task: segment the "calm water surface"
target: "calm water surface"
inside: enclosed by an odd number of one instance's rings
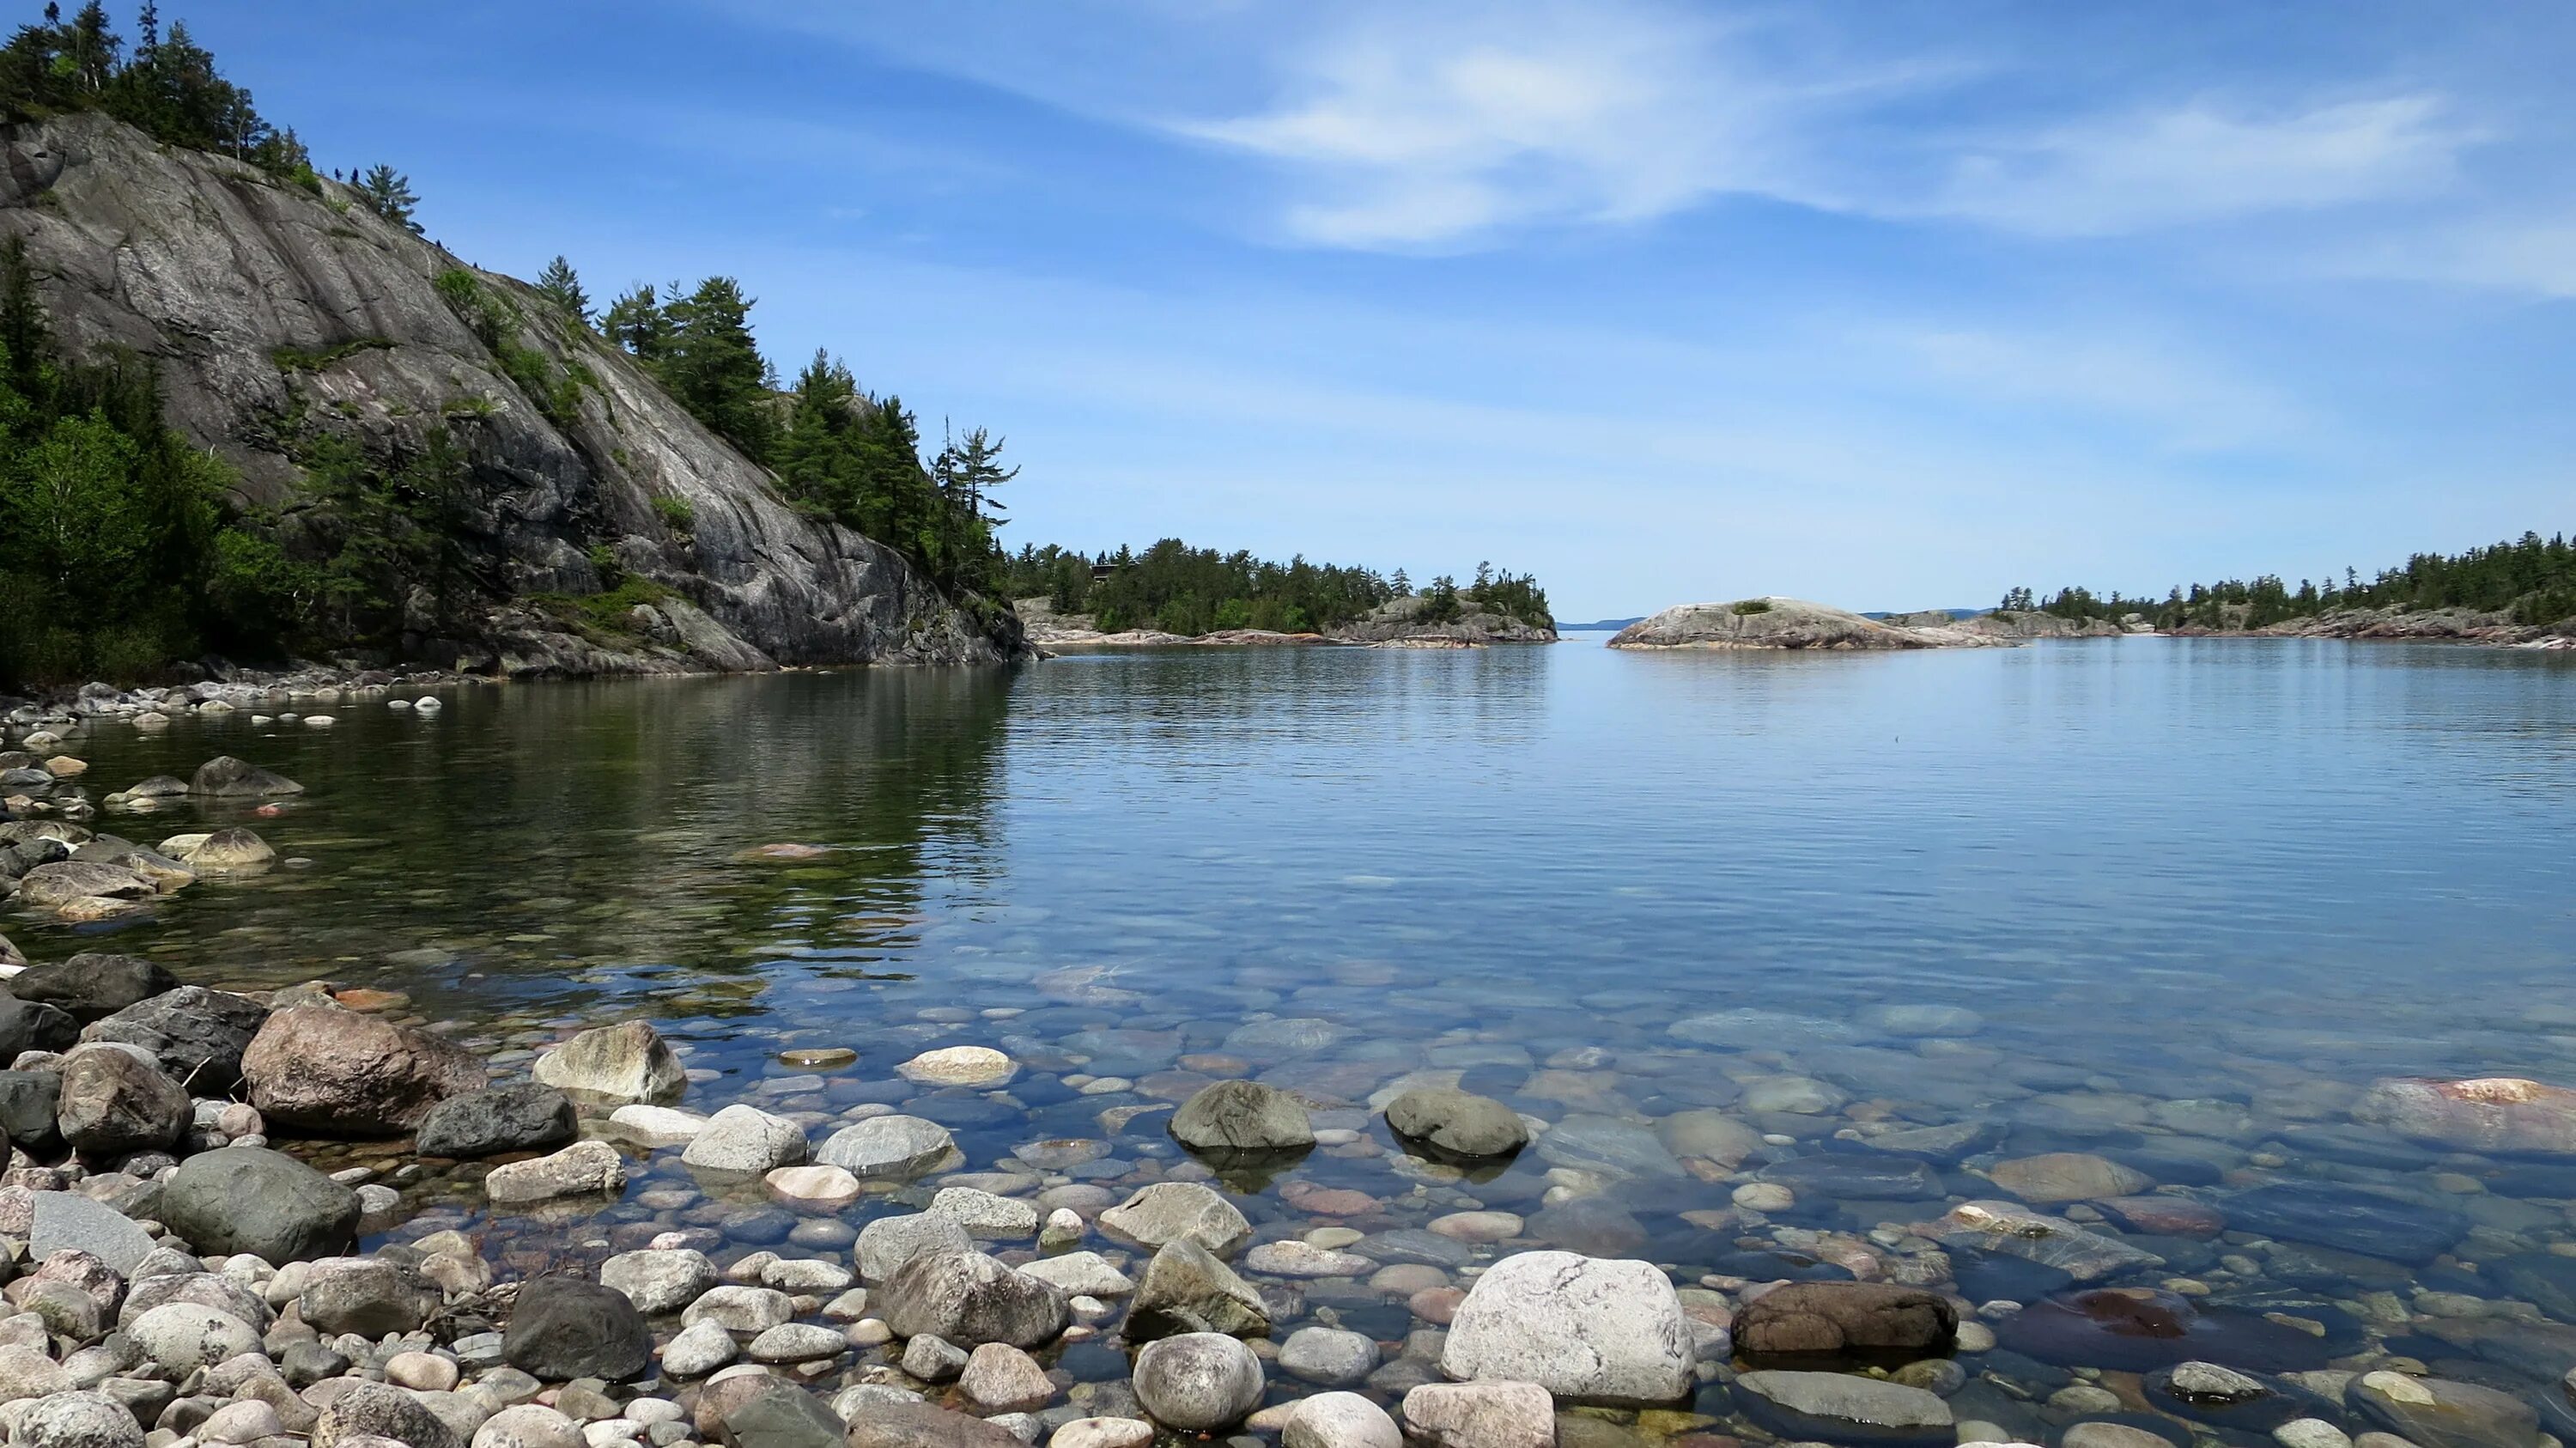
[[[1476,651],[1220,650],[1071,657],[1020,670],[530,685],[462,690],[437,717],[343,703],[334,730],[187,720],[156,738],[113,724],[76,744],[100,793],[228,751],[299,778],[311,791],[258,829],[306,867],[194,886],[146,921],[82,934],[18,922],[10,931],[39,959],[84,946],[150,952],[196,983],[383,985],[517,1064],[569,1027],[644,1014],[690,1051],[697,1110],[748,1098],[815,1123],[883,1101],[949,1124],[978,1172],[1038,1137],[1104,1138],[1113,1150],[1075,1173],[1112,1190],[1194,1168],[1147,1112],[1226,1072],[1296,1088],[1362,1141],[1227,1184],[1267,1238],[1347,1221],[1377,1258],[1458,1268],[1531,1244],[1651,1257],[1687,1284],[1864,1271],[2020,1302],[2105,1284],[2171,1293],[2193,1323],[2171,1342],[2006,1315],[1960,1410],[2029,1436],[2069,1369],[2138,1370],[2226,1348],[2265,1370],[2409,1359],[2548,1402],[2576,1352],[2574,1166],[2446,1156],[2352,1122],[2354,1092],[2382,1075],[2525,1075],[2576,1086],[2576,902],[2567,870],[2576,781],[2576,659],[2482,650],[2291,641],[2136,639],[1879,657],[1612,654],[1581,635],[1557,648]],[[2041,1152],[2087,1152],[2127,1168],[2130,1193],[2214,1210],[2231,1234],[2196,1237],[2151,1212],[2074,1205],[2077,1222],[2159,1260],[2089,1274],[1891,1229],[2011,1194],[1981,1172]],[[525,1256],[630,1246],[672,1225],[827,1248],[896,1199],[818,1220],[642,1154],[625,1200],[500,1226]],[[1503,1174],[1478,1182],[1406,1157],[1365,1110],[1393,1081],[1429,1079],[1496,1094],[1553,1129]],[[1026,1067],[1007,1095],[921,1094],[891,1067],[931,1045],[997,1045]],[[1308,1282],[1295,1321],[1344,1321],[1395,1347],[1411,1326],[1405,1292]],[[398,1237],[475,1218],[471,1174],[414,1180]],[[1523,1236],[1500,1250],[1411,1231],[1467,1205],[1522,1214]],[[853,1046],[858,1065],[813,1077],[774,1063],[786,1045]],[[1690,1128],[1714,1114],[1769,1138],[1732,1163]],[[186,810],[97,822],[148,843],[209,818]],[[1298,1205],[1312,1184],[1366,1192],[1375,1206],[1337,1216]],[[1792,1207],[1748,1212],[1730,1198],[1756,1176],[1791,1189]],[[743,851],[782,841],[827,847],[810,861],[752,862]]]

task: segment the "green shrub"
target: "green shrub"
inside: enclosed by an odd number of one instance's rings
[[[672,530],[683,533],[693,532],[695,520],[694,506],[688,499],[675,495],[658,495],[652,501],[653,509]]]
[[[1740,601],[1732,605],[1732,613],[1739,616],[1757,615],[1772,611],[1773,605],[1767,598],[1756,598]]]
[[[283,370],[291,372],[319,372],[340,361],[364,351],[390,349],[396,345],[392,340],[379,336],[365,336],[319,348],[306,348],[283,344],[271,350],[272,361]]]

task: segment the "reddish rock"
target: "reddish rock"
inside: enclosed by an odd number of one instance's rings
[[[1382,1210],[1382,1204],[1370,1194],[1356,1190],[1327,1188],[1304,1182],[1295,1182],[1281,1189],[1281,1198],[1303,1211],[1326,1216],[1361,1216]]]
[[[1767,1293],[1746,1305],[1734,1323],[1735,1344],[1748,1356],[1868,1355],[1875,1354],[1921,1356],[1948,1352],[1957,1330],[1957,1312],[1947,1300],[1929,1291],[1883,1283],[1794,1283]]]
[[[2116,1224],[2129,1231],[2196,1240],[2214,1239],[2225,1230],[2225,1215],[2210,1206],[2181,1197],[2150,1195],[2104,1198],[2091,1204]]]
[[[392,1135],[414,1130],[440,1100],[484,1088],[488,1077],[481,1060],[451,1043],[374,1016],[329,1005],[295,1006],[270,1015],[244,1053],[242,1070],[252,1104],[265,1120],[338,1135]]]

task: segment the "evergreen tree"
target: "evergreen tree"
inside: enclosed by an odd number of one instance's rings
[[[590,319],[591,304],[574,270],[565,256],[557,254],[535,282],[536,290],[573,317],[587,324]]]
[[[387,164],[377,164],[363,175],[356,188],[361,202],[384,219],[406,227],[415,234],[422,234],[423,229],[413,218],[413,210],[420,199],[410,186],[408,178]]]
[[[649,283],[638,283],[614,300],[602,317],[602,330],[617,346],[648,364],[659,360],[665,351],[670,331],[669,322],[654,286]]]
[[[665,386],[695,416],[757,461],[769,460],[777,430],[770,401],[772,376],[757,347],[747,318],[755,300],[745,297],[735,279],[711,276],[688,295],[664,306],[669,333],[655,364]]]

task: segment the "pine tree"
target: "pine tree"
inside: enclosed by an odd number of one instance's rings
[[[586,324],[590,321],[591,304],[574,270],[565,256],[557,254],[535,282],[536,289],[568,314]]]
[[[413,209],[420,199],[411,189],[408,178],[387,164],[378,164],[366,172],[357,185],[360,200],[377,214],[387,220],[406,227],[415,234],[422,234],[423,229],[413,218]]]
[[[710,277],[687,296],[664,306],[670,333],[657,367],[665,386],[697,417],[757,461],[768,461],[777,431],[770,404],[771,371],[757,349],[747,316],[755,301],[743,295],[738,283],[730,277]]]
[[[650,364],[662,357],[669,339],[670,324],[654,286],[649,283],[637,283],[616,299],[602,316],[601,327],[612,342],[630,354]]]

